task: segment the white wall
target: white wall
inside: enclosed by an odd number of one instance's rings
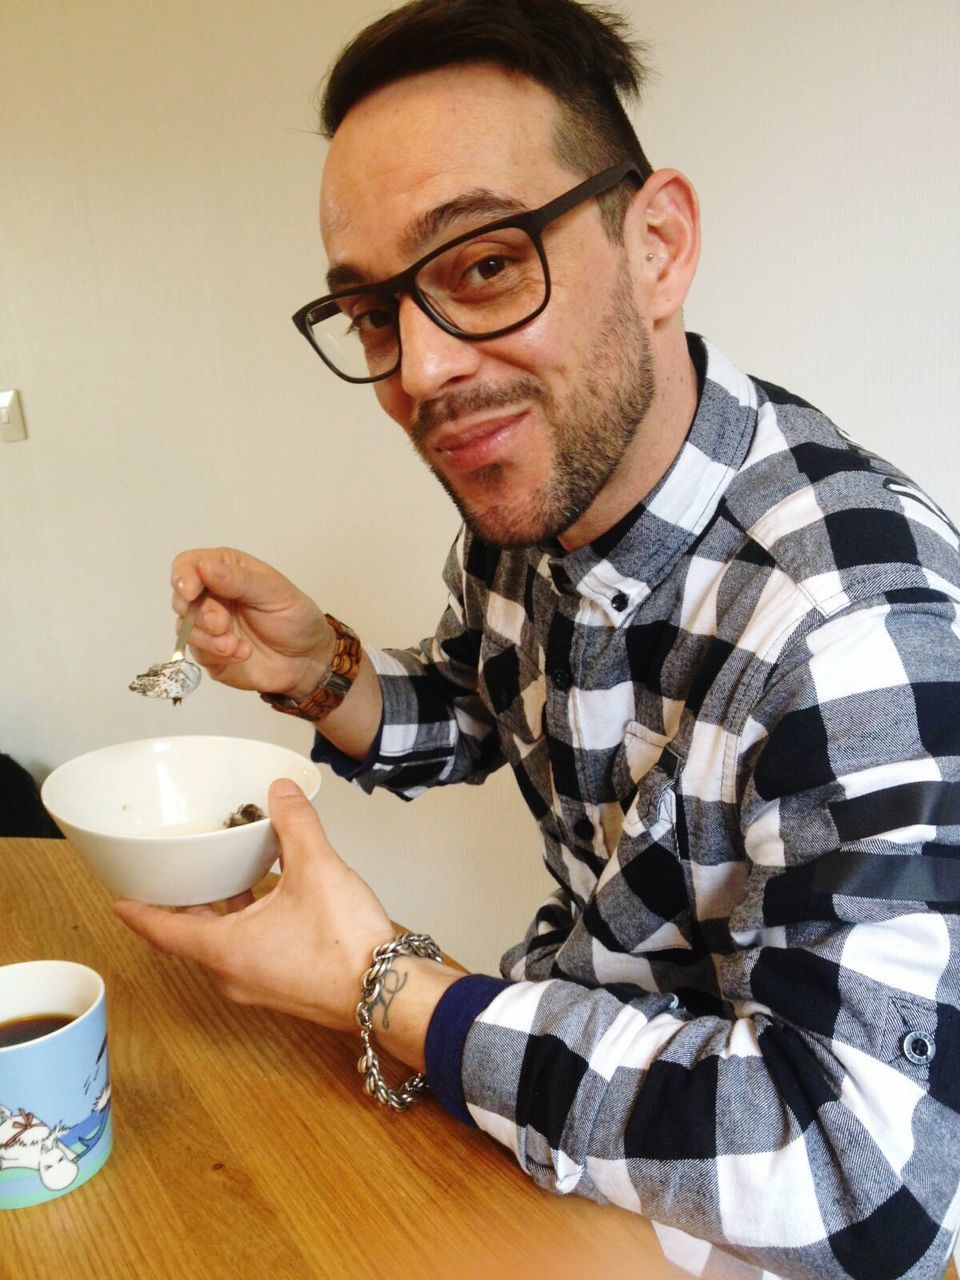
[[[288,315],[323,288],[324,265],[314,219],[323,144],[312,134],[314,89],[330,56],[383,6],[365,0],[0,0],[0,388],[20,388],[30,439],[0,446],[0,746],[41,777],[66,757],[108,742],[172,731],[259,735],[308,749],[309,730],[209,681],[178,709],[135,698],[125,687],[132,675],[173,648],[166,573],[173,553],[184,546],[232,542],[274,562],[374,644],[408,643],[429,632],[444,602],[438,573],[457,526],[453,509],[365,390],[337,383],[295,333]],[[683,168],[701,193],[705,229],[702,265],[686,316],[747,370],[786,384],[825,409],[852,435],[908,468],[955,517],[960,514],[960,462],[952,425],[960,393],[958,204],[960,8],[951,0],[673,0],[669,6],[632,0],[622,6],[652,45],[657,74],[637,122],[653,163]],[[377,888],[394,917],[428,930],[469,965],[491,969],[548,887],[531,825],[506,773],[481,788],[434,793],[409,806],[326,780],[320,807],[334,842]]]

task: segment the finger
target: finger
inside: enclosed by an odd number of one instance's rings
[[[218,635],[212,635],[194,628],[190,636],[189,647],[196,660],[202,665],[209,666],[219,663],[245,662],[252,655],[252,645],[248,639],[231,631]]]
[[[230,914],[240,911],[249,906],[256,900],[252,890],[248,890],[232,896],[224,901],[225,911]]]
[[[255,900],[254,895],[250,890],[246,890],[221,901],[217,903],[190,905],[174,908],[178,913],[200,916],[218,916],[237,912],[252,904]]]
[[[113,904],[114,912],[128,927],[162,952],[208,964],[216,950],[213,936],[223,923],[222,918],[214,913],[213,918],[206,914],[171,913],[157,907],[128,900],[119,900]]]
[[[249,640],[234,629],[233,615],[228,608],[208,594],[196,615],[189,636],[189,650],[192,658],[214,674],[219,675],[219,669],[223,664],[242,663],[251,658],[253,647]],[[178,637],[182,621],[192,606],[174,591],[171,602],[177,618],[175,633]]]
[[[171,597],[171,606],[181,622],[193,608],[193,629],[206,631],[212,634],[220,633],[231,625],[232,615],[230,610],[207,592],[188,602],[175,588]]]

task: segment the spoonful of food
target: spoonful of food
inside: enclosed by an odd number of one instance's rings
[[[201,670],[196,664],[185,658],[186,643],[203,600],[202,592],[190,605],[182,621],[177,634],[176,647],[170,660],[150,666],[147,672],[137,675],[128,687],[132,691],[147,697],[171,699],[175,705],[198,687],[201,679]]]

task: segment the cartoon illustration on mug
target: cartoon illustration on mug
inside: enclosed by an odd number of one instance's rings
[[[106,1039],[104,1039],[92,1071],[85,1084],[85,1091],[89,1092],[101,1077],[103,1081],[89,1114],[71,1127],[61,1121],[51,1126],[45,1120],[22,1108],[13,1111],[0,1102],[0,1173],[7,1169],[36,1170],[44,1188],[50,1191],[62,1191],[71,1185],[79,1174],[79,1161],[93,1150],[107,1128],[111,1093],[109,1081],[106,1077]]]

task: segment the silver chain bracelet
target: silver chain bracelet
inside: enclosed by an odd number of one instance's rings
[[[390,1089],[381,1073],[379,1060],[372,1043],[372,1012],[382,992],[385,978],[397,956],[411,955],[443,963],[442,953],[430,935],[409,933],[400,934],[394,941],[380,945],[373,951],[371,967],[366,970],[361,979],[362,998],[355,1009],[364,1051],[357,1064],[357,1070],[364,1076],[363,1087],[367,1095],[382,1105],[397,1111],[405,1111],[427,1088],[426,1078],[420,1073],[415,1074],[397,1090]]]

